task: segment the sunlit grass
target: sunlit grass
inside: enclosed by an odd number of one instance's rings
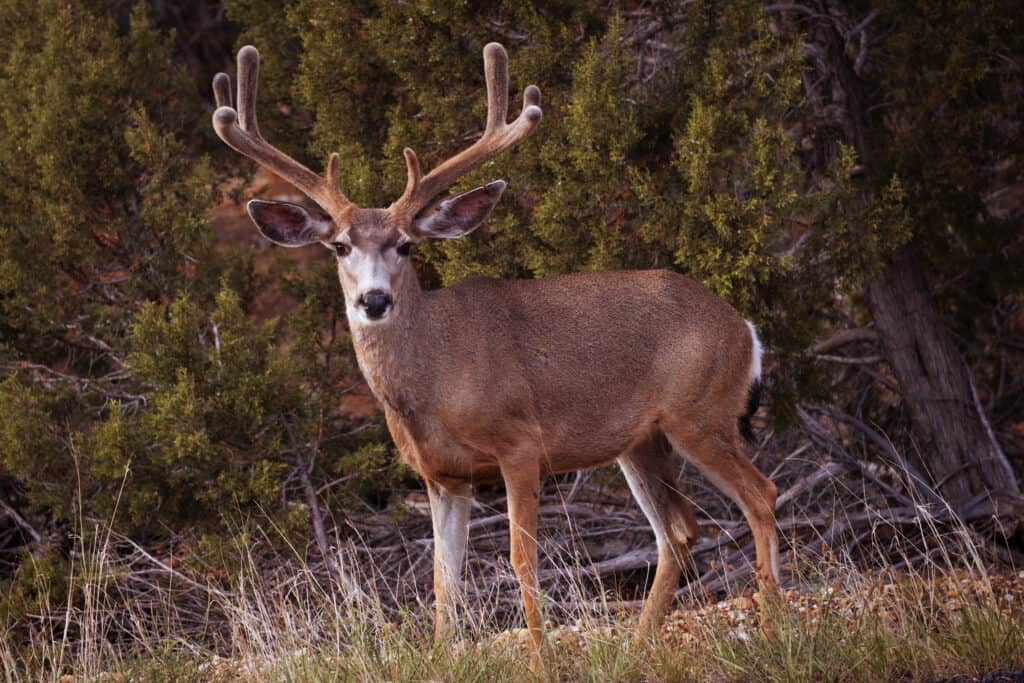
[[[508,628],[518,622],[498,595],[500,582],[492,581],[492,593],[477,591],[461,612],[469,617],[448,637],[435,641],[429,595],[398,610],[372,591],[374,567],[362,566],[339,550],[338,564],[347,567],[356,583],[367,588],[356,595],[292,557],[286,571],[262,566],[267,560],[240,546],[238,571],[227,588],[208,592],[204,609],[210,622],[203,639],[184,630],[171,579],[152,582],[158,600],[144,608],[122,589],[124,577],[108,533],[95,529],[80,536],[70,567],[73,597],[53,598],[35,618],[42,627],[16,630],[16,624],[0,624],[0,664],[4,681],[122,681],[565,681],[931,681],[953,676],[1024,670],[1024,573],[988,575],[968,534],[952,531],[917,568],[874,572],[860,569],[852,559],[799,551],[789,565],[791,589],[783,600],[762,605],[750,590],[715,604],[684,599],[657,638],[642,637],[636,630],[637,610],[623,608],[603,585],[584,585],[587,567],[561,567],[572,604],[546,605],[544,611],[562,615],[563,624],[550,624],[545,641],[545,671],[539,676],[528,670],[525,631]]]
[[[867,577],[836,594],[825,586],[750,615],[742,629],[724,615],[741,599],[702,609],[703,616],[684,640],[669,627],[660,639],[639,637],[632,621],[613,627],[554,628],[547,636],[545,680],[600,681],[859,681],[928,680],[955,675],[1024,669],[1024,614],[1019,606],[985,593],[985,578],[971,579],[971,588],[957,592],[949,585],[910,573],[895,582],[870,586]],[[329,600],[326,593],[310,594],[307,600],[250,590],[227,612],[230,650],[218,656],[209,648],[173,638],[113,646],[99,629],[79,632],[74,643],[54,640],[28,656],[7,644],[0,645],[5,680],[59,680],[61,674],[72,674],[76,680],[167,680],[172,671],[174,680],[359,681],[443,680],[448,681],[536,681],[526,665],[524,633],[500,633],[487,623],[449,639],[434,641],[429,612],[388,613],[377,605]],[[94,616],[78,616],[98,622],[105,605],[96,603]],[[675,614],[673,620],[688,617],[686,611]]]

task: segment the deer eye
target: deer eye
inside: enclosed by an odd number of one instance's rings
[[[396,247],[396,251],[399,255],[403,257],[407,257],[411,252],[413,248],[414,244],[411,242],[406,242],[401,244]]]
[[[341,257],[347,256],[351,252],[351,247],[349,244],[342,242],[334,242],[333,245],[338,256]]]

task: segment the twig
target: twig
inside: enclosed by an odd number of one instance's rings
[[[973,405],[982,424],[985,432],[992,448],[992,459],[997,462],[1004,474],[1003,482],[1009,493],[1021,493],[1017,484],[1016,477],[1000,445],[995,436],[979,399],[972,371],[965,361],[961,358],[971,392]]]
[[[150,562],[158,566],[165,572],[190,586],[206,593],[211,594],[229,601],[229,604],[233,604],[234,597],[218,589],[208,585],[200,583],[190,578],[152,555],[130,538],[117,532],[110,530],[110,534],[130,546],[143,557]],[[92,520],[97,524],[101,524],[100,520]]]
[[[836,333],[827,339],[817,342],[810,350],[817,354],[824,354],[847,345],[860,342],[867,342],[876,343],[878,340],[878,334],[873,328],[856,328],[842,330]]]
[[[775,510],[779,511],[789,502],[805,491],[815,488],[821,481],[838,476],[848,468],[844,463],[832,461],[826,463],[818,470],[802,478],[795,484],[778,496],[776,500]]]
[[[299,448],[290,424],[285,423],[285,430],[291,443],[297,474],[301,483],[306,504],[309,509],[315,537],[321,556],[329,568],[342,582],[352,596],[361,596],[361,592],[358,586],[336,562],[328,542],[323,514],[319,504],[317,492],[311,481],[309,470]]]
[[[0,507],[13,519],[15,523],[30,535],[35,543],[40,543],[42,538],[39,532],[30,523],[2,498],[0,498]]]

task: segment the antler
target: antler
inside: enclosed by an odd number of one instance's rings
[[[416,152],[406,147],[404,153],[407,169],[407,182],[403,195],[390,206],[391,212],[400,213],[411,218],[424,208],[434,197],[454,183],[459,177],[475,169],[528,136],[535,130],[542,117],[540,105],[541,94],[538,86],[530,85],[524,90],[524,107],[518,118],[510,124],[506,122],[508,107],[508,56],[503,46],[497,43],[489,43],[484,48],[485,77],[488,96],[488,111],[485,131],[480,139],[470,147],[445,161],[422,178]]]
[[[239,50],[237,57],[237,90],[238,111],[232,107],[229,77],[223,73],[217,73],[213,80],[213,90],[218,108],[213,115],[213,125],[219,137],[229,146],[292,184],[316,202],[330,214],[335,215],[352,205],[338,187],[339,159],[337,152],[331,155],[328,164],[326,177],[322,177],[268,143],[259,132],[255,106],[258,77],[259,53],[254,46],[245,46]]]

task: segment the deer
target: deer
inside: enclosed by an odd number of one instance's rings
[[[223,72],[215,75],[213,127],[224,143],[302,191],[317,207],[252,198],[246,210],[260,232],[272,243],[291,248],[318,243],[333,250],[358,367],[381,407],[398,453],[424,480],[432,517],[436,638],[450,632],[460,597],[474,485],[503,479],[507,494],[511,564],[519,582],[531,668],[540,671],[543,640],[537,568],[538,508],[542,477],[617,463],[655,535],[658,564],[639,620],[640,631],[654,633],[675,597],[689,547],[701,533],[690,503],[677,486],[682,461],[690,463],[742,510],[755,540],[755,572],[761,592],[778,590],[779,566],[775,518],[776,486],[745,457],[740,433],[757,407],[763,350],[754,326],[721,298],[696,281],[668,270],[585,272],[528,280],[470,279],[432,291],[422,290],[409,254],[423,240],[465,238],[485,221],[507,186],[503,179],[447,197],[455,181],[533,134],[542,118],[540,89],[526,86],[520,116],[508,123],[508,55],[500,43],[489,43],[483,49],[487,104],[486,127],[477,141],[423,175],[414,150],[403,149],[407,178],[403,193],[386,208],[360,208],[339,189],[339,155],[331,154],[323,177],[269,144],[259,132],[256,110],[259,53],[248,45],[237,54],[237,110],[232,104],[230,78]]]

